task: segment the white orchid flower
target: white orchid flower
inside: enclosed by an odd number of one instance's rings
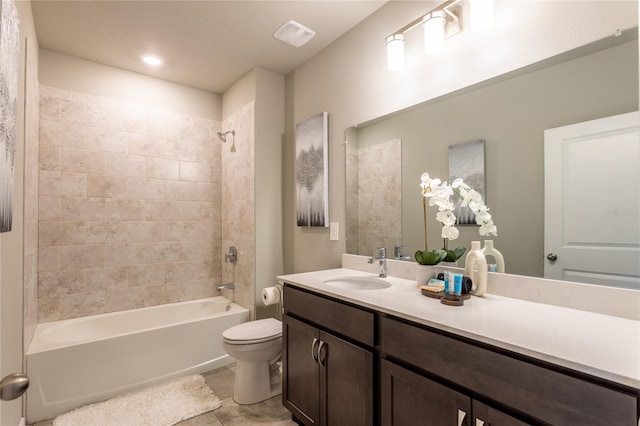
[[[490,223],[486,223],[481,225],[479,231],[480,235],[485,236],[489,235],[496,236],[497,236],[497,229],[495,225],[491,222]]]
[[[443,238],[445,238],[451,240],[458,238],[459,234],[459,233],[458,229],[453,226],[444,225],[442,229],[441,236]]]
[[[464,207],[468,205],[472,202],[477,202],[482,203],[482,199],[480,194],[476,191],[472,189],[470,189],[464,198],[461,204]]]
[[[440,211],[451,211],[451,213],[454,209],[454,203],[450,201],[448,197],[445,199],[435,199],[435,203],[431,205],[436,205],[438,206]]]
[[[476,208],[476,214],[488,214],[489,208],[485,205],[480,203]]]
[[[452,188],[457,190],[461,192],[464,190],[465,194],[471,189],[466,183],[465,184],[462,178],[456,178],[451,185]]]
[[[497,236],[497,228],[493,222],[489,209],[483,202],[481,194],[467,185],[461,178],[455,179],[451,185],[436,178],[430,178],[428,173],[421,174],[421,182],[420,186],[424,197],[429,198],[429,205],[438,207],[438,212],[435,219],[442,224],[442,228],[441,237],[446,239],[453,240],[459,237],[459,230],[455,227],[456,217],[453,213],[455,205],[450,199],[452,195],[457,194],[461,199],[461,206],[464,207],[468,206],[474,213],[476,222],[480,226],[479,233],[483,236],[490,235]]]
[[[436,220],[446,226],[451,226],[455,225],[456,219],[456,217],[451,211],[447,210],[440,210],[436,215]]]

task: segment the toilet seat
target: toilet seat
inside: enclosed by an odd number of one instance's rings
[[[251,321],[234,326],[227,329],[223,332],[223,341],[229,344],[238,345],[247,345],[272,341],[282,337],[282,323],[274,318],[268,318],[260,320]]]

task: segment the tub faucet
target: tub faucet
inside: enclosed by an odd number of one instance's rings
[[[372,264],[374,260],[379,260],[379,277],[381,278],[385,278],[387,277],[387,273],[386,268],[387,267],[386,262],[387,257],[386,256],[386,249],[385,247],[382,247],[378,248],[379,252],[379,256],[374,258],[375,257],[371,257],[368,259],[368,263]]]
[[[235,285],[232,281],[232,283],[227,283],[219,286],[216,288],[220,291],[225,290],[235,289]]]
[[[225,262],[226,263],[230,263],[228,262],[235,264],[237,261],[238,255],[236,246],[230,246],[228,252],[224,254]]]

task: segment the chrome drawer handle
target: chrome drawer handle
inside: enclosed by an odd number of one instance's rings
[[[319,342],[317,338],[314,337],[312,344],[311,351],[311,353],[312,357],[317,364],[318,360],[319,362],[317,353],[315,350],[318,343]]]
[[[320,341],[320,345],[319,345],[317,353],[318,353],[318,359],[319,363],[321,366],[325,366],[325,362],[324,362],[326,357],[321,354],[322,350],[326,342],[322,341]]]
[[[464,420],[466,416],[466,412],[463,411],[459,409],[458,412],[458,426],[462,426],[464,424]]]

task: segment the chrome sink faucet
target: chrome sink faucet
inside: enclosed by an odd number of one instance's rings
[[[386,278],[387,276],[386,253],[386,249],[385,247],[381,247],[377,249],[379,250],[379,256],[374,258],[375,257],[371,257],[368,259],[368,263],[372,264],[374,260],[379,260],[379,277],[382,278]]]
[[[396,245],[398,246],[394,246],[394,259],[397,260],[413,260],[410,256],[402,254],[402,247],[404,247],[404,245]]]

